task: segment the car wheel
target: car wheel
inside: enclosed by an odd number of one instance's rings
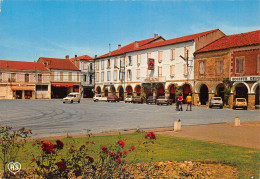
[[[64,101],[63,103],[65,103]]]
[[[80,100],[78,100],[78,103],[80,103]]]
[[[96,102],[100,101],[98,100],[98,99],[94,101]]]
[[[71,100],[71,103],[73,103],[73,100]]]
[[[247,110],[247,107],[243,108],[246,110]]]
[[[220,109],[223,109],[223,106],[221,106]]]

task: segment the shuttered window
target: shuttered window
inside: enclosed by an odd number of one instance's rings
[[[111,72],[109,71],[107,71],[107,81],[110,81],[111,79]]]
[[[117,71],[115,69],[114,73],[113,77],[114,75],[114,81],[117,81]]]
[[[147,58],[151,58],[151,53],[149,51],[147,54]]]
[[[140,76],[140,69],[137,69],[136,72],[136,76],[139,80]]]
[[[237,57],[236,60],[235,64],[236,62],[236,73],[243,73],[244,71],[244,57]]]
[[[170,68],[170,76],[174,76],[175,74],[175,65],[171,65]]]
[[[102,72],[101,75],[101,81],[104,81],[104,72]]]
[[[102,59],[101,64],[101,68],[103,71],[104,67],[104,61]]]
[[[162,76],[162,67],[158,67],[158,76]]]
[[[87,63],[83,63],[83,70],[87,70],[88,68],[88,67]]]
[[[127,67],[128,65],[128,57],[125,57],[125,63]]]
[[[188,74],[188,68],[187,64],[184,64],[184,75],[187,76]]]
[[[148,70],[147,68],[147,77],[150,77],[151,70]]]
[[[141,54],[138,54],[137,57],[137,65],[140,65],[141,61]]]
[[[96,70],[99,70],[99,61],[97,61],[96,64]]]
[[[221,75],[219,74],[223,74],[223,60],[217,59],[216,62],[216,74]]]
[[[128,70],[127,73],[127,79],[128,81],[132,81],[132,74],[131,70]]]
[[[205,61],[200,61],[199,64],[199,74],[201,75],[205,75]]]
[[[114,67],[117,67],[117,58],[115,56],[114,61]]]
[[[99,73],[96,73],[96,81],[99,82]]]
[[[164,51],[158,51],[158,62],[162,62],[163,52]]]
[[[170,59],[173,60],[175,60],[175,49],[171,49]]]

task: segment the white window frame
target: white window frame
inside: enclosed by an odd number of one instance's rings
[[[107,81],[111,81],[111,72],[109,71],[107,71]]]
[[[117,70],[114,70],[113,78],[115,82],[116,80],[117,82]]]

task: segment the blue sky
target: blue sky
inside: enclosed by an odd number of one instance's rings
[[[40,57],[47,57],[64,58],[67,54],[73,57],[76,53],[78,56],[87,54],[93,57],[96,53],[98,56],[108,52],[110,42],[112,50],[116,49],[118,44],[125,45],[134,41],[150,38],[156,33],[168,39],[201,32],[218,28],[228,35],[256,30],[260,30],[260,1],[177,1],[109,1],[59,0],[54,1],[46,0],[0,0],[1,4],[0,21],[0,60],[35,61]]]

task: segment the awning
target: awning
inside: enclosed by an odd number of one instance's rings
[[[35,86],[13,86],[10,88],[14,91],[21,91],[25,90],[30,91],[35,91]]]
[[[57,87],[72,87],[75,85],[72,83],[52,83],[52,86]]]

